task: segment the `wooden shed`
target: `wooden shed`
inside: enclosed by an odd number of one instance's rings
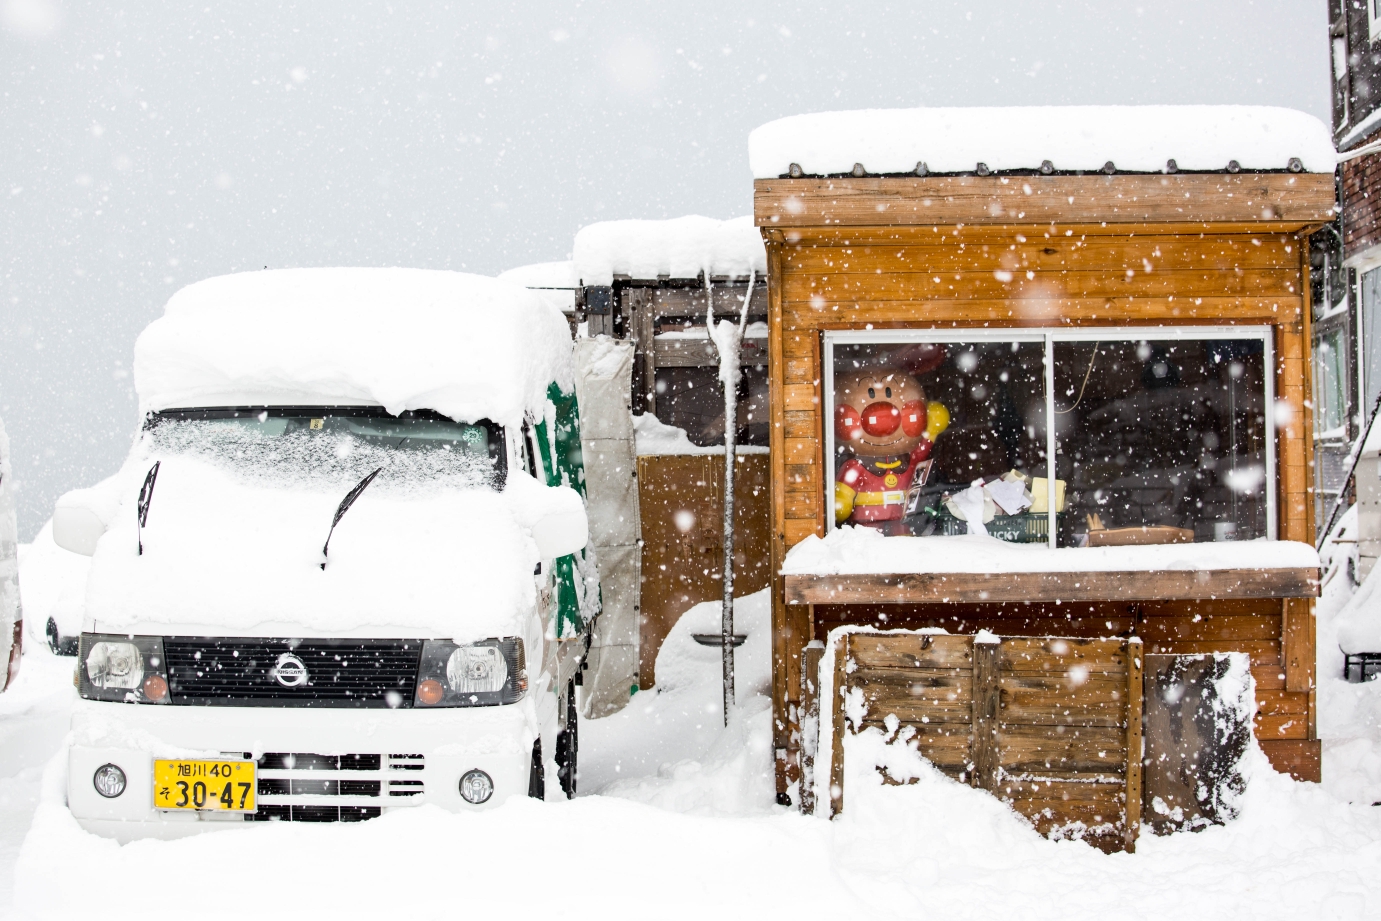
[[[656,686],[656,656],[670,630],[692,605],[722,598],[724,395],[718,376],[718,355],[707,334],[706,318],[712,298],[715,319],[736,319],[747,306],[747,327],[740,355],[735,486],[735,591],[739,597],[767,588],[769,500],[766,309],[766,280],[763,245],[749,217],[724,221],[693,216],[664,220],[607,221],[586,226],[576,235],[570,272],[576,288],[574,322],[579,338],[606,336],[633,347],[627,392],[636,434],[636,516],[639,539],[638,577],[628,600],[637,611],[637,687],[642,691]]]
[[[987,790],[1043,765],[1046,792],[1013,802],[1041,827],[1083,819],[1080,791],[1108,788],[1121,813],[1110,826],[1130,845],[1141,809],[1143,675],[1152,655],[1247,654],[1255,684],[1255,734],[1273,765],[1302,779],[1318,781],[1313,601],[1318,585],[1311,472],[1309,234],[1334,216],[1333,158],[1326,127],[1297,112],[1233,107],[844,112],[784,119],[754,132],[755,220],[768,244],[775,746],[779,802],[838,786],[801,785],[822,733],[828,738],[847,685],[875,705],[863,725],[892,713],[940,768]],[[1082,763],[1073,737],[1089,739],[1106,764]],[[831,696],[807,713],[821,682]],[[897,432],[901,448],[877,447]]]

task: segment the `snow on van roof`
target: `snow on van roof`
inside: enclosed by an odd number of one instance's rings
[[[497,276],[500,280],[520,285],[532,291],[545,303],[567,314],[575,312],[575,289],[578,285],[573,262],[568,260],[523,265],[502,272]]]
[[[659,277],[693,278],[706,270],[711,276],[746,277],[753,271],[761,278],[766,272],[765,246],[751,216],[722,220],[693,215],[667,220],[627,220],[603,222],[584,227],[577,233],[574,243],[575,276],[585,285],[610,285],[615,275],[639,279],[655,279]]]
[[[164,316],[147,327],[135,343],[134,376],[143,411],[196,406],[275,404],[373,403],[393,412],[428,408],[463,422],[487,418],[506,425],[520,424],[527,411],[541,417],[552,380],[569,390],[573,384],[572,342],[563,314],[532,292],[506,281],[455,272],[394,268],[310,268],[253,272],[210,278],[179,290],[168,302]]]
[[[519,285],[529,288],[573,288],[579,285],[572,260],[527,264],[503,271],[496,278]]]
[[[1111,161],[1118,171],[1162,172],[1173,159],[1178,170],[1223,171],[1233,159],[1245,170],[1284,170],[1298,157],[1305,171],[1331,173],[1337,160],[1328,128],[1314,116],[1281,107],[1188,105],[1184,106],[1078,106],[879,109],[795,115],[756,128],[749,136],[750,165],[755,179],[790,175],[793,162],[807,175],[848,174],[860,163],[867,174],[914,173],[921,163],[931,173],[973,172],[981,161],[991,170],[1039,169],[1048,160],[1054,170],[1097,171]]]

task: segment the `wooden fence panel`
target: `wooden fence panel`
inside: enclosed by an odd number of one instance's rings
[[[844,733],[884,727],[887,716],[896,717],[922,755],[952,778],[995,794],[1028,819],[1044,835],[1076,835],[1105,850],[1133,850],[1141,816],[1142,645],[1137,639],[1007,638],[907,633],[844,633],[836,636],[832,691],[827,718],[832,722],[831,815],[844,809]],[[857,688],[866,706],[860,724],[854,727],[843,713],[843,699]]]

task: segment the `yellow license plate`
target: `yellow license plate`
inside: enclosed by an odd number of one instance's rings
[[[174,810],[182,809],[239,812],[254,812],[256,808],[256,762],[244,760],[154,760],[154,799],[156,808]]]

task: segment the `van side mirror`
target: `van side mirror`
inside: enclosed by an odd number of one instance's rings
[[[54,510],[52,521],[52,533],[54,541],[60,548],[85,556],[93,556],[97,542],[107,529],[106,523],[93,508],[79,500],[72,501],[69,494],[60,498]]]
[[[531,534],[539,549],[540,558],[544,560],[555,559],[584,549],[588,541],[588,519],[584,508],[550,512],[539,519],[531,526]]]

